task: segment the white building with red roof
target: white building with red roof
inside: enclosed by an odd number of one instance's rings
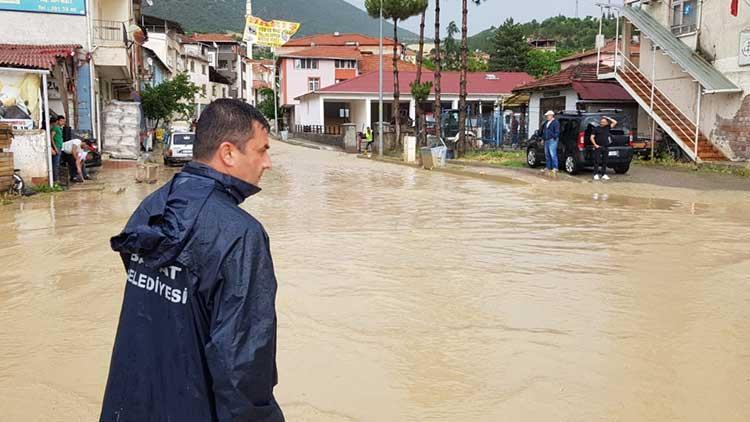
[[[374,127],[378,119],[378,72],[371,72],[342,82],[308,92],[295,98],[299,103],[292,111],[290,121],[293,126],[292,131],[301,132],[313,127],[331,128],[346,123],[354,123],[359,132],[367,127]],[[514,88],[533,81],[533,78],[524,72],[472,72],[467,75],[467,100],[469,107],[478,112],[491,113],[498,101],[511,95]],[[443,110],[458,108],[460,83],[459,72],[444,72],[441,78],[441,98]],[[416,78],[416,72],[406,71],[399,74],[400,101],[399,106],[403,115],[414,119],[415,115],[416,103],[411,95],[410,85]],[[394,81],[392,72],[385,72],[383,81],[385,101],[383,116],[389,121],[392,114],[393,104],[392,100]],[[432,113],[434,100],[434,89],[428,100],[423,106],[427,113]],[[433,80],[433,73],[427,70],[422,76],[422,82]]]

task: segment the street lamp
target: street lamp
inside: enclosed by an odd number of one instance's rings
[[[380,10],[379,29],[380,33],[379,42],[379,123],[378,121],[379,129],[378,141],[379,151],[379,156],[382,157],[384,144],[383,143],[383,0],[380,0]]]

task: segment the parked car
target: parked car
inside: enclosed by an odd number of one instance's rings
[[[618,121],[618,125],[611,130],[611,138],[612,142],[609,148],[608,167],[613,169],[618,174],[628,173],[634,153],[632,145],[633,137],[636,131],[627,117],[619,110],[601,110],[597,112],[564,112],[556,116],[561,126],[560,141],[558,145],[558,156],[561,169],[572,175],[577,174],[581,169],[594,166],[593,146],[590,139],[594,127],[599,125],[600,119],[605,115]],[[540,129],[529,140],[527,144],[527,164],[531,167],[537,167],[545,164],[544,143],[541,138]]]
[[[164,164],[166,165],[183,164],[193,159],[193,145],[195,138],[195,134],[192,132],[176,132],[169,134],[164,150]]]

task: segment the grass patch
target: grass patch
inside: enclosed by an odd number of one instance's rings
[[[475,151],[466,154],[462,159],[464,160],[481,162],[505,167],[516,168],[521,168],[526,166],[526,157],[524,151]]]
[[[13,200],[12,200],[10,195],[6,193],[4,193],[0,195],[0,206],[10,205],[13,204]]]
[[[63,192],[64,188],[60,185],[56,183],[51,187],[47,184],[41,185],[36,185],[32,187],[33,192],[42,193]]]
[[[697,164],[690,162],[677,161],[671,158],[658,158],[654,160],[644,160],[639,158],[634,160],[634,163],[645,166],[656,167],[660,167],[670,169],[677,169],[687,171],[693,171],[706,174],[723,174],[736,176],[750,178],[750,165],[718,165],[709,163],[707,164]]]

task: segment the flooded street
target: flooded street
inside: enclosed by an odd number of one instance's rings
[[[680,200],[701,195],[678,190],[666,196],[642,186],[574,186],[563,193],[552,184],[478,179],[359,159],[339,153],[275,143],[272,148],[275,168],[264,177],[264,191],[242,205],[264,223],[270,235],[278,279],[278,399],[289,421],[347,422],[352,421],[750,421],[750,209],[748,192],[713,192],[706,201]],[[74,192],[16,202],[0,208],[0,421],[97,421],[125,282],[122,263],[108,245],[141,200],[159,185],[132,184],[134,169],[105,170],[102,183]]]

